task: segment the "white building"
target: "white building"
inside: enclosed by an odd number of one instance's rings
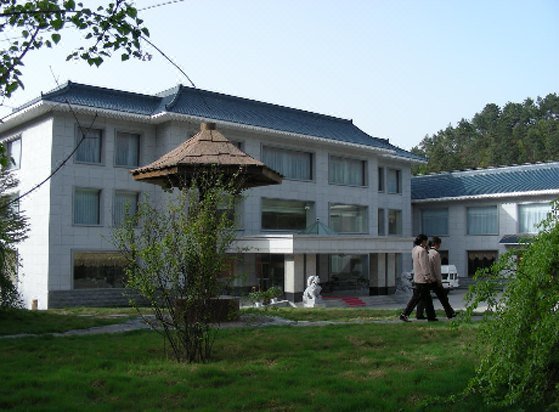
[[[20,207],[29,218],[30,236],[19,248],[23,266],[19,278],[21,292],[28,308],[34,300],[40,308],[74,305],[102,305],[123,303],[120,262],[110,240],[113,227],[120,222],[125,202],[135,203],[146,192],[156,201],[167,195],[156,186],[134,181],[128,171],[153,161],[196,133],[202,121],[215,122],[220,132],[239,145],[242,150],[284,175],[283,184],[250,189],[238,211],[239,227],[238,244],[251,246],[234,270],[239,277],[237,288],[280,285],[289,300],[300,301],[308,275],[319,274],[326,293],[361,294],[387,294],[395,291],[395,279],[409,260],[412,235],[410,167],[422,159],[381,139],[369,136],[348,120],[181,86],[153,96],[69,83],[18,108],[0,124],[0,140],[6,143],[16,163],[14,173],[20,181],[20,195],[44,183],[20,200]],[[337,233],[319,230],[314,234],[300,234],[317,220]],[[86,138],[78,145],[85,132]]]
[[[473,276],[478,268],[488,266],[510,247],[516,247],[525,238],[538,232],[538,225],[551,209],[551,202],[557,199],[559,192],[559,162],[546,163],[452,172],[412,177],[412,193],[413,225],[414,233],[424,233],[430,236],[436,235],[442,238],[441,252],[443,259],[456,266],[461,277]]]

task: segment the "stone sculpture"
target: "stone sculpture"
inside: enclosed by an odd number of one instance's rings
[[[322,297],[319,295],[322,289],[320,285],[320,277],[317,275],[311,275],[307,280],[307,287],[303,294],[303,303],[304,307],[316,307],[322,304]]]

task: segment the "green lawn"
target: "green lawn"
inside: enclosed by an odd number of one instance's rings
[[[73,329],[81,329],[124,322],[128,319],[132,313],[130,309],[125,308],[121,311],[112,310],[103,311],[78,309],[70,311],[60,310],[38,311],[18,310],[0,311],[0,336],[6,335],[25,334],[37,334],[62,332]]]
[[[289,307],[285,308],[281,307],[272,307],[267,309],[255,308],[244,308],[241,313],[250,314],[265,314],[271,316],[276,316],[291,320],[300,321],[367,321],[392,320],[397,319],[402,310],[383,310],[367,308],[299,308],[295,309]],[[444,316],[443,311],[440,316]]]
[[[477,328],[474,324],[454,328],[447,322],[437,324],[394,322],[300,327],[233,328],[220,330],[216,337],[213,362],[205,364],[179,364],[165,358],[162,338],[154,332],[142,331],[123,334],[62,337],[42,336],[0,340],[0,410],[132,410],[263,411],[458,411],[485,410],[477,398],[453,405],[436,405],[422,406],[429,398],[459,393],[473,373],[478,358],[472,349]],[[343,311],[344,316],[357,319],[363,315],[354,316]],[[392,310],[382,316],[395,317]],[[0,330],[4,323],[0,318]]]

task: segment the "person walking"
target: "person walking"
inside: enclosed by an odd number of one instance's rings
[[[412,255],[415,289],[414,287],[413,294],[406,307],[399,317],[403,322],[410,322],[409,316],[420,301],[424,302],[428,321],[437,321],[430,292],[430,285],[434,280],[430,272],[429,261],[429,257],[427,249],[427,244],[428,240],[427,236],[423,234],[419,234],[414,241],[414,246],[412,250]]]
[[[439,250],[443,241],[435,235],[430,242],[430,248],[428,252],[430,272],[435,281],[434,283],[430,284],[432,290],[439,300],[445,311],[447,318],[450,319],[456,316],[456,313],[450,304],[449,301],[447,292],[442,285],[441,260]],[[417,306],[416,319],[426,319],[425,314],[425,306],[423,301],[420,301]]]

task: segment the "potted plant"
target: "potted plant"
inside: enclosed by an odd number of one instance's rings
[[[281,288],[277,286],[272,286],[265,292],[266,296],[267,299],[272,303],[276,303],[277,299],[283,295],[283,292]]]
[[[277,301],[277,298],[282,296],[283,292],[281,288],[277,286],[272,286],[265,291],[257,290],[254,286],[251,291],[248,295],[248,299],[253,302],[256,307],[269,305],[272,301],[273,302]]]
[[[254,286],[251,291],[248,295],[248,299],[257,307],[261,306],[263,300],[262,293],[264,292],[258,291]]]

